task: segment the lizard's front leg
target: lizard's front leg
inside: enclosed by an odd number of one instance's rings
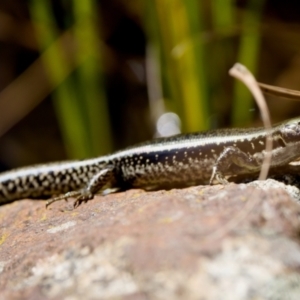
[[[253,155],[251,155],[242,151],[238,147],[229,146],[224,149],[217,159],[213,167],[212,174],[210,181],[211,185],[215,179],[222,184],[226,184],[229,182],[225,178],[226,173],[230,175],[230,169],[232,165],[235,165],[249,171],[249,173],[259,170],[261,166],[263,159],[263,153],[256,153]]]
[[[46,208],[54,202],[73,197],[77,199],[74,203],[74,208],[78,207],[82,202],[86,202],[89,200],[93,199],[94,195],[99,191],[107,187],[113,187],[116,182],[116,174],[114,166],[108,166],[93,176],[86,186],[82,189],[77,191],[72,191],[60,196],[48,200],[46,204]]]

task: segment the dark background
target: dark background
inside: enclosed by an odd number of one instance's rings
[[[149,115],[149,105],[145,72],[146,47],[149,40],[149,32],[145,23],[145,7],[143,1],[131,1],[112,0],[108,1],[97,1],[95,5],[101,22],[99,34],[103,43],[102,59],[103,63],[102,71],[110,121],[113,150],[119,149],[144,140],[151,139],[155,133],[155,125]],[[277,1],[271,0],[265,2],[262,13],[260,28],[261,39],[257,62],[256,78],[261,82],[300,90],[300,5],[299,1]],[[29,109],[29,113],[19,120],[12,116],[10,128],[0,137],[0,162],[2,170],[24,165],[68,158],[63,141],[57,115],[53,107],[52,93],[40,100],[37,106]],[[29,1],[13,0],[1,0],[0,5],[0,102],[4,91],[41,55],[29,8],[33,4]],[[213,127],[231,126],[230,118],[232,85],[233,79],[228,76],[226,71],[237,61],[237,49],[239,34],[229,38],[235,48],[233,56],[229,57],[221,51],[217,53],[225,63],[225,68],[209,70],[212,74],[220,74],[224,98],[214,102],[211,106],[215,121]],[[300,103],[282,100],[268,97],[268,101],[273,121],[279,121],[299,115]],[[58,28],[63,32],[73,23],[68,11],[73,1],[52,1],[52,7]],[[207,9],[205,20],[208,34],[212,34],[209,6],[211,1],[202,1]],[[232,1],[238,15],[248,8],[249,1]],[[10,117],[5,108],[11,104],[7,100],[4,106],[0,104],[0,125],[2,116]],[[253,124],[259,124],[259,117],[254,104]],[[21,102],[23,93],[21,90],[17,95]],[[207,60],[214,59],[207,54]],[[209,46],[214,47],[214,39]]]

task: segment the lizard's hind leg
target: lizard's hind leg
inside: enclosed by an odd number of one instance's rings
[[[113,187],[116,183],[116,179],[115,168],[108,166],[93,176],[86,186],[82,189],[77,191],[71,191],[63,195],[48,200],[46,204],[46,209],[53,203],[62,200],[66,200],[72,197],[76,198],[76,201],[74,203],[74,208],[77,208],[82,202],[86,202],[89,200],[93,199],[94,195],[99,191],[105,188],[109,187]]]

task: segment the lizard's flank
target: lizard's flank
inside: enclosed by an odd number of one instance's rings
[[[227,129],[180,135],[167,138],[163,138],[140,144],[107,156],[79,161],[71,161],[32,166],[13,170],[0,174],[0,205],[5,203],[24,198],[45,198],[64,194],[62,196],[48,200],[48,205],[58,200],[72,197],[76,197],[75,207],[83,201],[91,200],[97,192],[102,191],[106,188],[126,189],[133,188],[142,188],[148,190],[188,186],[200,184],[225,183],[228,176],[257,173],[260,169],[265,153],[266,132],[264,128],[253,128],[251,129]],[[300,158],[300,117],[274,126],[272,130],[273,147],[272,154],[271,168],[285,165]]]

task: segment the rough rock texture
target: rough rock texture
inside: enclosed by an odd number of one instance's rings
[[[150,192],[132,190],[96,198],[73,211],[71,202],[59,202],[46,211],[43,201],[23,200],[0,207],[0,299],[158,299],[210,299],[214,300],[269,299],[300,299],[300,247],[299,240],[300,218],[300,206],[290,195],[298,195],[293,188],[283,190],[284,185],[271,180],[262,183],[201,186],[177,190]]]

